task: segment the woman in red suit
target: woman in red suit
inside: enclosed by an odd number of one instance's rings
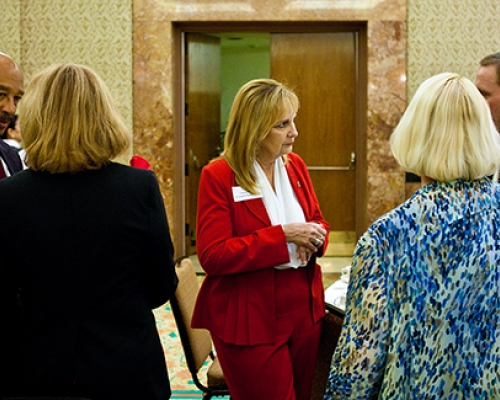
[[[320,266],[316,264],[316,257],[321,256],[326,248],[329,226],[323,217],[305,164],[301,158],[292,152],[293,143],[298,135],[294,122],[299,103],[296,95],[280,83],[269,79],[248,81],[237,93],[231,109],[222,156],[203,168],[199,188],[197,234],[197,249],[199,258],[206,275],[197,300],[192,326],[210,330],[233,400],[309,400],[325,305]]]

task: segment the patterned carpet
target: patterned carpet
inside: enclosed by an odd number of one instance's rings
[[[165,353],[169,372],[171,388],[173,393],[171,400],[202,399],[202,393],[196,387],[192,380],[186,365],[183,351],[178,334],[177,328],[170,308],[170,304],[169,303],[153,311],[158,325],[157,326]],[[325,288],[338,279],[341,275],[330,273],[323,273],[323,282]],[[203,369],[200,374],[202,378],[206,375]],[[218,397],[218,399],[228,399],[228,397]],[[200,282],[204,278],[200,276]]]

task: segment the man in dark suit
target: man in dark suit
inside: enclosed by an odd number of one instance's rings
[[[489,54],[479,61],[480,67],[477,73],[475,85],[486,100],[490,108],[492,118],[498,132],[500,132],[500,52]],[[500,177],[500,170],[493,177],[494,181],[499,181]]]
[[[11,118],[15,115],[18,102],[20,101],[24,92],[23,75],[17,63],[9,56],[0,52],[0,136],[2,136],[10,122]],[[0,179],[15,174],[23,169],[22,163],[20,158],[16,151],[11,148],[4,142],[0,139]]]
[[[23,75],[17,63],[9,56],[0,52],[0,137],[4,133],[16,112],[17,106],[24,93]],[[16,320],[16,315],[11,314],[16,308],[16,304],[1,304],[0,309],[0,384],[4,377],[5,381],[0,388],[0,397],[2,394],[2,390],[6,390],[7,384],[12,385],[16,384],[14,374],[7,377],[7,374],[16,369],[17,358],[13,349],[13,345],[18,333],[15,329],[17,325],[11,322]],[[10,176],[22,170],[23,166],[20,158],[17,152],[2,140],[0,138],[0,179]],[[6,326],[4,326],[6,321],[12,321]],[[11,296],[14,302],[15,296]]]
[[[488,103],[491,111],[492,117],[498,131],[500,132],[500,52],[491,54],[483,58],[480,62],[480,68],[478,71],[475,84]]]

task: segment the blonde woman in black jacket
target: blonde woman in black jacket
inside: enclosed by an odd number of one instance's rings
[[[18,303],[21,319],[21,343],[14,353],[21,366],[10,382],[21,381],[11,394],[27,396],[77,396],[93,399],[142,399],[155,400],[171,398],[166,364],[152,310],[168,301],[176,286],[172,244],[165,209],[157,180],[153,172],[111,162],[130,145],[129,135],[103,82],[94,72],[85,66],[65,64],[51,66],[34,77],[27,89],[20,118],[30,168],[0,182],[0,243],[9,243],[0,253],[0,304],[2,315],[12,314],[11,304]],[[1,318],[0,332],[5,335],[14,328],[13,321]]]

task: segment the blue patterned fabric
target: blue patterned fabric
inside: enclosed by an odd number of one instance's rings
[[[333,359],[325,399],[500,399],[500,203],[500,186],[486,178],[474,182],[462,181],[432,183],[416,191],[414,195],[401,205],[377,220],[359,240],[354,253],[347,303],[347,315]]]

